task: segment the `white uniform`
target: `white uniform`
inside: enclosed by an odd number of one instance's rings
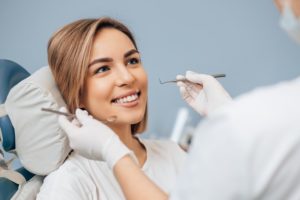
[[[61,167],[46,177],[37,198],[39,200],[121,200],[125,198],[117,181],[114,176],[112,171],[105,162],[99,161],[89,160],[73,152]],[[140,140],[145,146],[147,153],[147,159],[142,169],[146,175],[165,191],[169,192],[175,183],[179,171],[182,167],[186,154],[178,145],[170,141],[146,140]]]
[[[198,127],[187,161],[187,165],[180,176],[178,183],[175,187],[171,196],[171,200],[189,200],[193,199],[206,200],[262,200],[300,200],[300,78],[295,80],[256,90],[239,98],[234,102],[215,113]]]

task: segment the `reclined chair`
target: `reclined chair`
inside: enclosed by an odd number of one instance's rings
[[[48,67],[43,67],[31,75],[26,70],[16,63],[8,60],[0,60],[0,141],[4,151],[14,153],[19,160],[22,166],[17,169],[8,169],[4,160],[0,160],[0,200],[6,200],[10,199],[19,200],[25,200],[35,199],[43,180],[43,177],[58,168],[64,161],[71,149],[69,148],[67,137],[57,124],[57,115],[41,111],[42,107],[57,109],[65,104],[59,92],[53,79],[51,71]]]
[[[6,60],[0,60],[0,83],[1,87],[0,94],[0,102],[1,104],[5,102],[7,96],[10,89],[22,80],[26,78],[30,75],[27,71],[17,64],[13,62]],[[0,192],[1,196],[0,199],[10,199],[13,195],[18,189],[18,184],[24,183],[24,179],[27,181],[31,179],[34,175],[28,171],[23,167],[19,167],[21,168],[16,169],[16,173],[6,171],[5,175],[2,171],[2,176],[4,176],[0,178]],[[15,137],[14,130],[12,126],[11,122],[8,116],[3,116],[0,120],[0,125],[2,132],[2,137],[0,137],[0,141],[2,142],[3,149],[7,152],[12,152],[15,148]],[[7,168],[3,160],[1,163],[3,168]]]

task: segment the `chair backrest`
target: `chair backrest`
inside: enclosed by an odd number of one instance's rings
[[[8,60],[0,60],[0,104],[4,103],[11,88],[12,88],[21,81],[26,78],[30,75],[26,70],[16,63]],[[15,132],[9,117],[8,114],[4,116],[0,117],[0,140],[2,144],[3,149],[8,152],[15,150]],[[10,199],[18,189],[18,184],[6,177],[1,176],[0,179],[0,200]],[[21,167],[15,170],[24,177],[27,182],[31,178],[35,175],[30,172],[23,167]],[[3,169],[0,173],[4,171]]]
[[[3,170],[3,165],[1,171],[1,161],[0,164],[0,200],[11,199],[12,194],[14,200],[19,198],[29,200],[34,199],[42,183],[43,177],[55,170],[64,162],[71,150],[69,145],[67,136],[59,126],[57,122],[57,115],[47,112],[40,111],[44,108],[58,109],[62,106],[66,105],[55,82],[51,71],[48,66],[43,67],[30,75],[28,72],[19,65],[9,60],[0,60],[0,137],[5,151],[15,153],[23,167],[16,170]]]
[[[30,75],[26,70],[16,63],[8,60],[0,60],[0,104],[4,103],[11,88],[21,81],[26,78]],[[5,151],[9,151],[15,149],[15,138],[14,129],[9,118],[7,115],[0,118],[0,125],[2,132],[2,145]]]

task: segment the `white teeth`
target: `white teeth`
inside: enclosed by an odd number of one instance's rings
[[[137,92],[136,94],[130,95],[129,96],[117,99],[115,102],[121,104],[130,102],[135,101],[138,97]]]

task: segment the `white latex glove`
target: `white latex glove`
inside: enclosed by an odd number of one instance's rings
[[[132,151],[129,150],[120,140],[118,136],[107,126],[101,122],[95,119],[85,111],[80,109],[76,109],[76,119],[70,122],[67,117],[63,115],[59,116],[59,124],[66,133],[69,139],[70,147],[83,156],[89,159],[97,160],[102,161],[106,161],[111,169],[113,168],[117,161],[127,154],[131,155],[136,162],[136,160]],[[61,108],[60,111],[65,112],[67,111],[66,108]],[[77,125],[81,123],[81,126]]]
[[[177,84],[179,87],[182,98],[194,109],[201,115],[205,115],[205,116],[210,114],[218,108],[231,101],[232,99],[225,89],[222,86],[215,78],[209,75],[203,74],[198,74],[191,71],[187,71],[185,76],[177,75],[176,79],[178,80],[187,79],[187,81],[178,81]]]

